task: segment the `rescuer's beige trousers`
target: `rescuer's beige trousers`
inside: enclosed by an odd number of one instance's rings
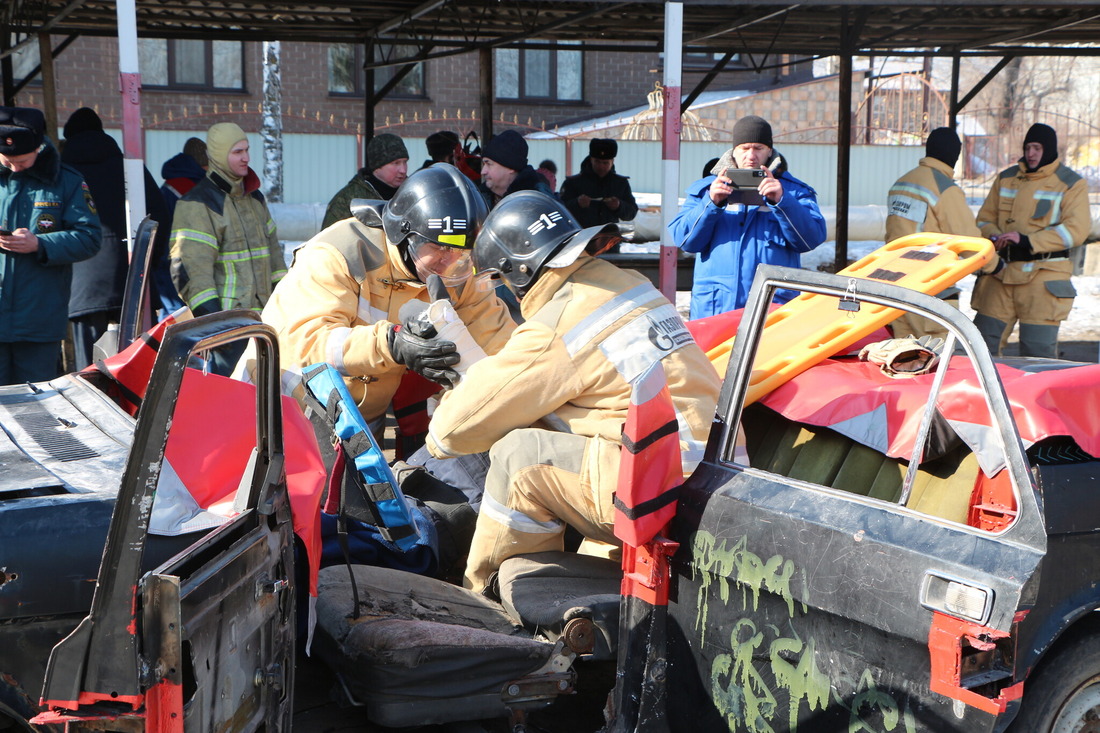
[[[491,447],[486,486],[468,559],[464,586],[481,592],[505,559],[516,555],[563,549],[563,536],[567,523],[589,539],[615,544],[613,497],[617,482],[621,447],[617,442],[532,428],[512,431]]]

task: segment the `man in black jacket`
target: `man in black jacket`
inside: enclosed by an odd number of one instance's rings
[[[97,254],[89,259],[74,263],[68,314],[72,325],[76,369],[80,370],[92,363],[94,343],[106,332],[110,323],[119,321],[129,261],[123,153],[114,139],[105,133],[102,121],[94,110],[84,107],[75,111],[62,129],[65,140],[60,159],[83,174],[97,208],[102,230],[102,243]],[[159,223],[154,249],[166,250],[169,230],[167,207],[151,173],[145,168],[144,177],[146,203],[150,216]]]
[[[490,209],[504,197],[517,191],[528,190],[536,190],[549,195],[553,195],[546,180],[528,162],[528,143],[516,130],[507,130],[495,136],[484,146],[482,154],[481,183],[482,192]]]
[[[628,177],[617,174],[614,168],[614,161],[617,154],[617,144],[615,140],[598,138],[590,140],[589,155],[582,161],[580,173],[567,178],[562,186],[561,199],[583,228],[633,220],[637,214],[638,208],[631,191]]]

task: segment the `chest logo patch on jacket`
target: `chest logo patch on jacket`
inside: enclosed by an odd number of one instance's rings
[[[39,215],[37,220],[36,227],[39,231],[44,233],[53,231],[57,229],[57,220],[55,216],[47,213],[44,213]]]

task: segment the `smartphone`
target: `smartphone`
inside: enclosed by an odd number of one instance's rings
[[[13,232],[12,231],[0,229],[0,236],[12,236]]]
[[[762,179],[766,178],[766,172],[761,169],[744,169],[731,166],[725,170],[725,177],[731,180],[732,191],[726,203],[737,203],[749,206],[760,205],[764,204],[764,198],[758,193],[758,187]]]
[[[731,180],[733,189],[749,189],[756,190],[761,182],[762,179],[766,178],[766,172],[762,169],[744,169],[731,166],[726,168],[725,177]]]

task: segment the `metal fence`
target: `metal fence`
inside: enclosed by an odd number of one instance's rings
[[[971,110],[959,118],[965,153],[960,162],[958,181],[973,203],[983,200],[996,174],[1019,159],[1027,126],[1038,120],[1057,129],[1064,162],[1088,180],[1095,200],[1100,202],[1100,128],[1086,121],[1055,114],[1017,116],[1006,123],[1003,110]],[[325,203],[358,170],[363,141],[355,132],[321,134],[287,133],[284,137],[284,200],[288,203]],[[884,204],[888,188],[899,176],[916,165],[924,152],[921,136],[910,130],[876,127],[873,136],[857,124],[852,135],[855,140],[872,139],[878,144],[854,144],[851,149],[850,206]],[[822,206],[836,204],[837,143],[835,127],[816,130],[795,130],[776,136],[776,148],[787,158],[791,173],[815,188]],[[635,193],[657,194],[661,189],[663,163],[660,142],[620,140],[616,171],[629,176]],[[529,161],[534,167],[547,158],[557,163],[559,186],[566,176],[577,172],[588,149],[588,138],[529,140]],[[152,129],[145,133],[147,166],[157,179],[163,162],[180,151],[188,136],[205,136],[205,130],[171,131]],[[705,163],[726,151],[729,142],[685,142],[681,144],[680,191],[702,176]],[[423,138],[406,137],[405,142],[410,152],[410,170],[417,169],[427,157]],[[249,135],[253,153],[253,169],[262,170],[262,142],[258,134]],[[787,142],[783,139],[812,140],[816,142]]]

